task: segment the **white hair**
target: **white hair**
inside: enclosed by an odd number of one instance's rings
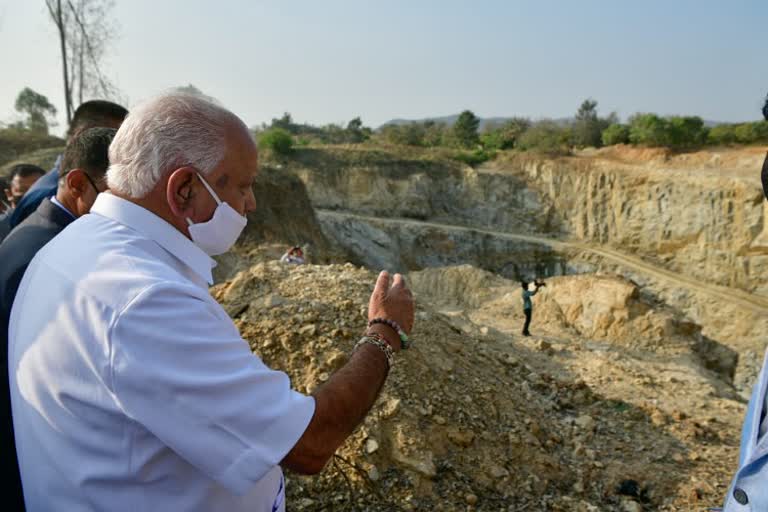
[[[222,160],[225,154],[227,129],[238,125],[247,130],[244,124],[236,115],[203,96],[177,92],[170,92],[144,102],[132,110],[122,124],[109,148],[110,167],[107,172],[108,188],[136,199],[145,197],[166,174],[181,166],[192,166],[204,174],[210,173]]]

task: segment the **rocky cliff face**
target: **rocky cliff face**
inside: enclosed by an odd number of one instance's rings
[[[316,208],[343,210],[379,216],[441,221],[477,227],[492,227],[500,230],[523,233],[558,231],[559,225],[549,200],[526,184],[524,176],[506,175],[478,171],[451,162],[400,158],[387,153],[367,150],[352,150],[329,153],[318,150],[305,150],[289,166],[290,170],[299,176],[306,185],[313,204]]]
[[[253,189],[257,206],[256,210],[248,214],[248,223],[236,246],[229,252],[216,258],[218,263],[214,271],[215,281],[221,281],[248,267],[253,259],[261,259],[265,256],[277,260],[289,246],[300,245],[313,263],[323,263],[346,256],[343,251],[331,245],[323,233],[309,199],[303,182],[294,175],[268,165],[262,167]]]
[[[753,176],[721,169],[715,171],[617,165],[604,161],[589,162],[588,166],[574,160],[553,161],[532,160],[500,165],[507,171],[524,181],[552,204],[567,232],[577,238],[614,246],[628,252],[636,253],[667,268],[711,282],[744,289],[768,296],[768,207],[757,182],[759,163],[755,161]]]
[[[291,164],[291,168],[306,184],[314,207],[385,216],[423,219],[516,233],[536,233],[611,245],[641,256],[664,267],[708,281],[768,295],[768,210],[758,182],[761,152],[757,149],[737,159],[712,153],[706,159],[677,158],[634,164],[595,155],[554,160],[527,156],[509,157],[479,171],[441,162],[400,159],[381,153],[357,152],[365,156],[336,154],[331,161],[319,166],[308,155]],[[325,227],[337,233],[341,223],[335,222]]]
[[[383,219],[350,216],[326,211],[317,215],[325,231],[336,245],[347,248],[353,256],[353,262],[374,269],[387,269],[400,272],[467,263],[513,279],[567,274],[567,260],[565,255],[544,244],[531,241],[503,238],[471,230],[429,226],[421,223],[397,222],[393,223]]]

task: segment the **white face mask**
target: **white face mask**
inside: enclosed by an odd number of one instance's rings
[[[198,172],[198,176],[205,187],[212,196],[218,205],[209,221],[194,224],[188,217],[189,230],[192,241],[210,256],[220,255],[228,251],[234,244],[247,224],[247,218],[241,215],[225,202],[222,202],[204,178]]]

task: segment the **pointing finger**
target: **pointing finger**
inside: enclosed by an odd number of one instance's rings
[[[387,291],[389,288],[389,275],[387,271],[382,271],[379,275],[376,282],[373,294],[386,295]]]

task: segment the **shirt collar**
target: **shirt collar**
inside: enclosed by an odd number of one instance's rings
[[[212,270],[217,263],[189,239],[168,223],[152,212],[134,203],[108,193],[100,193],[95,201],[90,213],[95,213],[111,219],[134,230],[152,240],[178,259],[209,284],[213,284]]]
[[[51,202],[62,210],[70,216],[73,220],[77,217],[59,201],[56,197],[57,196],[52,196],[50,199]]]

